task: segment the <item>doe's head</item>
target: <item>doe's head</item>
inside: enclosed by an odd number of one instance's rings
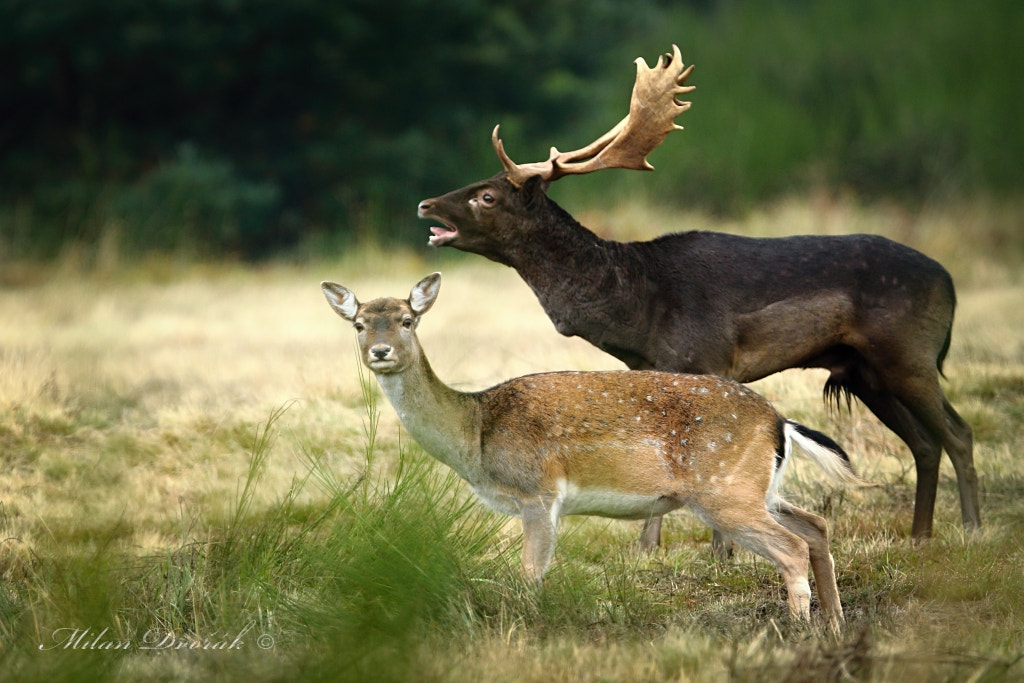
[[[361,304],[350,290],[336,283],[324,281],[320,284],[330,306],[338,315],[352,323],[356,330],[362,362],[376,374],[400,373],[417,361],[422,354],[415,332],[420,318],[433,304],[439,292],[440,284],[440,273],[434,273],[420,280],[412,289],[408,299],[380,298]]]

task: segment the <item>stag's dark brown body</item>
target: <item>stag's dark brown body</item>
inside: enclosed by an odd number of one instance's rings
[[[944,448],[955,466],[965,527],[979,527],[980,518],[971,429],[946,400],[938,380],[949,344],[956,296],[950,275],[939,263],[910,248],[876,235],[808,236],[762,239],[709,232],[674,233],[650,241],[624,243],[600,239],[546,196],[547,183],[535,176],[516,188],[503,174],[420,204],[420,216],[441,221],[430,243],[476,253],[515,269],[528,284],[561,334],[581,337],[623,361],[630,368],[719,375],[747,383],[788,368],[825,368],[831,372],[824,389],[827,398],[858,397],[911,448],[917,468],[917,489],[912,533],[920,538],[931,534],[941,452]]]

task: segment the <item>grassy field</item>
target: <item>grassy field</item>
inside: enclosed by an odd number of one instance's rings
[[[621,367],[582,341],[560,338],[516,273],[486,261],[427,251],[390,256],[368,247],[330,262],[252,267],[154,261],[125,264],[109,253],[82,263],[73,253],[54,267],[8,266],[0,275],[0,664],[4,680],[385,680],[604,681],[1007,680],[1024,678],[1024,462],[1024,273],[1018,209],[983,205],[916,215],[884,207],[866,210],[823,200],[782,203],[737,223],[718,223],[636,207],[580,218],[602,232],[630,238],[648,236],[651,223],[665,230],[704,227],[754,234],[881,232],[918,247],[946,263],[958,282],[960,301],[945,383],[950,399],[975,428],[976,460],[982,481],[984,530],[968,538],[963,534],[951,465],[943,463],[934,540],[917,548],[908,539],[915,476],[908,450],[861,407],[831,415],[821,401],[822,371],[789,371],[754,384],[786,414],[832,435],[850,451],[858,472],[878,486],[856,491],[831,489],[810,466],[790,470],[789,497],[830,519],[838,580],[848,622],[840,638],[788,620],[782,581],[768,562],[741,551],[730,564],[711,560],[708,530],[683,511],[666,519],[663,550],[649,556],[634,551],[638,523],[567,518],[544,590],[534,590],[518,576],[519,524],[485,511],[459,482],[412,443],[357,361],[353,331],[327,308],[317,283],[333,278],[363,298],[403,295],[428,271],[444,272],[441,296],[419,331],[436,373],[455,387],[475,390],[530,371]]]

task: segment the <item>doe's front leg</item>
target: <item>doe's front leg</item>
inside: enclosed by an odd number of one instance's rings
[[[525,575],[536,583],[540,583],[553,555],[555,545],[559,506],[557,499],[547,501],[539,497],[521,504],[521,513],[523,532],[522,566]]]

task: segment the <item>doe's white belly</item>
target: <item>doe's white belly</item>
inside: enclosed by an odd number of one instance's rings
[[[562,479],[559,483],[561,502],[559,516],[574,515],[590,515],[622,519],[646,519],[652,516],[664,514],[682,506],[678,500],[657,494],[643,494],[627,493],[605,488],[581,488]]]
[[[521,509],[518,500],[514,497],[496,489],[484,486],[472,486],[473,491],[477,496],[486,506],[495,511],[510,516],[517,517],[521,516]]]
[[[647,519],[653,516],[662,515],[683,506],[678,499],[656,494],[644,494],[626,493],[612,489],[595,487],[583,488],[561,479],[557,483],[557,496],[551,507],[552,521],[558,517],[570,515],[587,515],[621,519]],[[477,485],[472,487],[474,492],[483,503],[493,510],[506,515],[517,517],[521,516],[520,502],[516,497],[492,487]]]

